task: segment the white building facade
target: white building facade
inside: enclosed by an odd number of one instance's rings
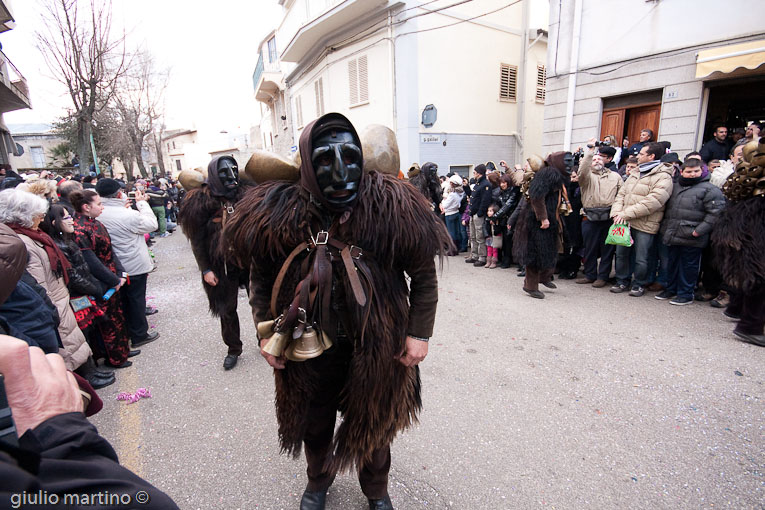
[[[732,129],[745,127],[749,122],[765,120],[765,65],[765,18],[761,6],[740,0],[731,0],[724,5],[712,0],[662,0],[644,1],[622,0],[574,0],[563,2],[551,2],[547,86],[543,146],[545,152],[575,148],[593,137],[613,135],[620,141],[625,137],[636,143],[641,129],[650,128],[657,134],[657,139],[671,142],[672,150],[681,154],[696,150],[711,137],[714,126],[720,124]]]
[[[524,0],[513,5],[501,0],[476,0],[458,5],[451,1],[440,0],[424,4],[420,1],[359,0],[279,0],[285,9],[285,17],[273,36],[284,80],[286,113],[294,147],[305,125],[326,112],[337,111],[347,116],[359,130],[370,124],[384,124],[396,132],[404,172],[412,162],[436,162],[442,175],[452,170],[465,174],[477,163],[506,159],[510,163],[521,161],[523,152],[540,151],[544,96],[547,0]],[[256,95],[264,89],[256,85]]]

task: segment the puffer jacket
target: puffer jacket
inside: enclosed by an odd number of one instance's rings
[[[29,256],[27,270],[45,290],[48,296],[57,309],[60,319],[58,331],[64,348],[60,351],[68,370],[74,370],[84,363],[92,353],[83,333],[79,328],[73,311],[69,303],[70,295],[63,277],[57,277],[52,270],[48,256],[43,246],[25,235],[19,234],[18,236],[26,245]]]
[[[649,234],[655,234],[659,232],[661,221],[663,217],[665,205],[671,195],[673,186],[672,177],[673,165],[669,163],[659,163],[645,174],[630,175],[621,187],[611,208],[610,217],[619,215],[629,222],[630,227]]]
[[[582,204],[585,209],[594,208],[609,207],[613,204],[622,185],[622,180],[618,173],[612,171],[605,167],[599,172],[592,171],[592,163],[593,153],[587,153],[579,166],[578,181],[581,192]]]
[[[720,189],[709,182],[709,175],[693,186],[683,186],[679,183],[675,184],[671,197],[666,206],[665,215],[661,227],[662,238],[664,243],[669,246],[683,246],[703,248],[708,244],[710,235],[713,227],[725,206],[725,200]],[[695,230],[699,234],[698,238],[691,235]]]

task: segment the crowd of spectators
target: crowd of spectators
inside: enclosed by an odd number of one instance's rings
[[[742,158],[744,144],[760,137],[760,123],[753,123],[745,130],[735,130],[730,137],[727,127],[717,126],[712,137],[696,152],[688,153],[682,160],[667,141],[655,141],[652,130],[643,130],[638,141],[632,144],[625,138],[619,148],[613,135],[599,143],[593,138],[579,153],[578,160],[564,186],[563,201],[571,212],[562,219],[556,273],[560,279],[575,279],[577,283],[637,297],[653,292],[655,298],[679,306],[708,301],[715,308],[728,308],[731,290],[723,281],[710,245],[711,233],[726,204],[721,188]],[[490,269],[517,266],[518,276],[525,276],[523,257],[513,248],[519,213],[526,205],[528,196],[521,192],[524,182],[534,175],[534,157],[522,166],[509,167],[504,160],[497,167],[491,162],[474,165],[472,178],[451,174],[441,176],[442,196],[434,198],[432,193],[426,194],[440,211],[455,245],[454,255],[465,252],[467,264]],[[630,226],[632,246],[616,246],[604,243],[613,224]],[[541,291],[533,297],[545,297]]]
[[[8,264],[0,266],[4,298],[0,305],[0,326],[4,332],[39,347],[46,353],[60,353],[68,369],[79,375],[94,389],[115,383],[115,370],[131,366],[131,358],[141,353],[139,347],[157,339],[160,333],[151,331],[146,317],[158,311],[146,303],[146,287],[148,276],[156,267],[150,248],[152,237],[165,237],[175,228],[174,217],[179,196],[174,181],[162,178],[149,182],[138,178],[127,182],[102,176],[56,175],[46,171],[21,175],[6,167],[0,181],[0,255],[6,260],[23,261],[23,270],[16,275]]]

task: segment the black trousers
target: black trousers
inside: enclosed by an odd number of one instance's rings
[[[512,263],[512,251],[513,231],[508,232],[506,226],[503,226],[502,237],[501,260],[501,264],[504,266],[510,266]]]
[[[126,283],[120,290],[123,309],[131,341],[136,342],[144,340],[148,335],[148,323],[146,317],[146,287],[148,274],[142,274],[140,275],[130,275],[129,279],[130,283]]]
[[[757,293],[746,294],[738,290],[731,290],[730,295],[730,302],[726,310],[732,314],[740,317],[735,330],[741,333],[752,335],[763,335],[765,324],[765,290],[761,290]]]
[[[304,441],[308,478],[307,491],[319,491],[327,489],[333,483],[336,473],[327,470],[325,465],[329,454],[334,431],[341,390],[345,382],[349,367],[352,349],[348,338],[338,337],[335,341],[335,346],[316,359],[321,363],[317,368],[322,374],[315,400],[311,401]],[[373,452],[371,462],[363,466],[359,473],[359,480],[362,491],[368,499],[380,499],[387,495],[388,478],[391,462],[390,447],[388,445]]]
[[[718,295],[720,291],[725,289],[724,281],[717,267],[713,248],[712,248],[711,244],[702,250],[701,267],[701,275],[700,280],[706,293],[716,296]]]
[[[242,352],[242,344],[240,336],[240,326],[237,312],[238,296],[239,287],[234,286],[233,291],[227,294],[223,303],[223,309],[220,314],[221,334],[222,338],[228,349],[228,354],[239,356]]]
[[[584,244],[584,267],[583,271],[586,278],[593,280],[608,280],[610,276],[615,249],[615,245],[606,245],[605,241],[612,223],[611,219],[603,221],[590,221],[586,219],[582,221],[582,232]]]

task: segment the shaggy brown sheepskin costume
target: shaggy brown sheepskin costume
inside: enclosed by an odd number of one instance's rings
[[[247,191],[225,227],[224,235],[242,265],[251,264],[251,302],[255,323],[273,318],[270,303],[273,284],[288,255],[297,246],[322,230],[327,230],[333,239],[362,249],[361,259],[371,275],[371,290],[368,294],[368,317],[363,335],[360,330],[365,310],[356,303],[343,263],[335,259],[332,263],[332,303],[340,304],[341,314],[334,306],[329,320],[315,326],[324,333],[333,331],[332,323],[340,323],[353,343],[351,357],[342,386],[338,407],[344,418],[334,434],[326,468],[335,472],[370,462],[372,452],[389,445],[397,433],[415,423],[421,406],[419,368],[403,366],[395,357],[403,352],[406,336],[431,337],[437,299],[436,256],[443,257],[451,242],[443,223],[433,214],[431,204],[411,184],[373,171],[362,175],[356,200],[351,206],[329,213],[324,198],[314,193],[316,179],[311,160],[311,133],[326,116],[306,126],[300,140],[302,164],[300,183],[267,182]],[[286,361],[286,369],[275,370],[276,407],[281,450],[297,456],[301,450],[311,403],[322,398],[317,389],[328,377],[336,345],[318,357],[304,362]],[[293,299],[297,283],[311,271],[317,251],[304,250],[288,267],[277,299],[276,314],[281,313]]]
[[[765,196],[760,195],[729,205],[722,213],[712,234],[712,242],[715,249],[715,256],[719,263],[719,270],[725,281],[746,294],[762,293],[765,288],[765,212]]]

